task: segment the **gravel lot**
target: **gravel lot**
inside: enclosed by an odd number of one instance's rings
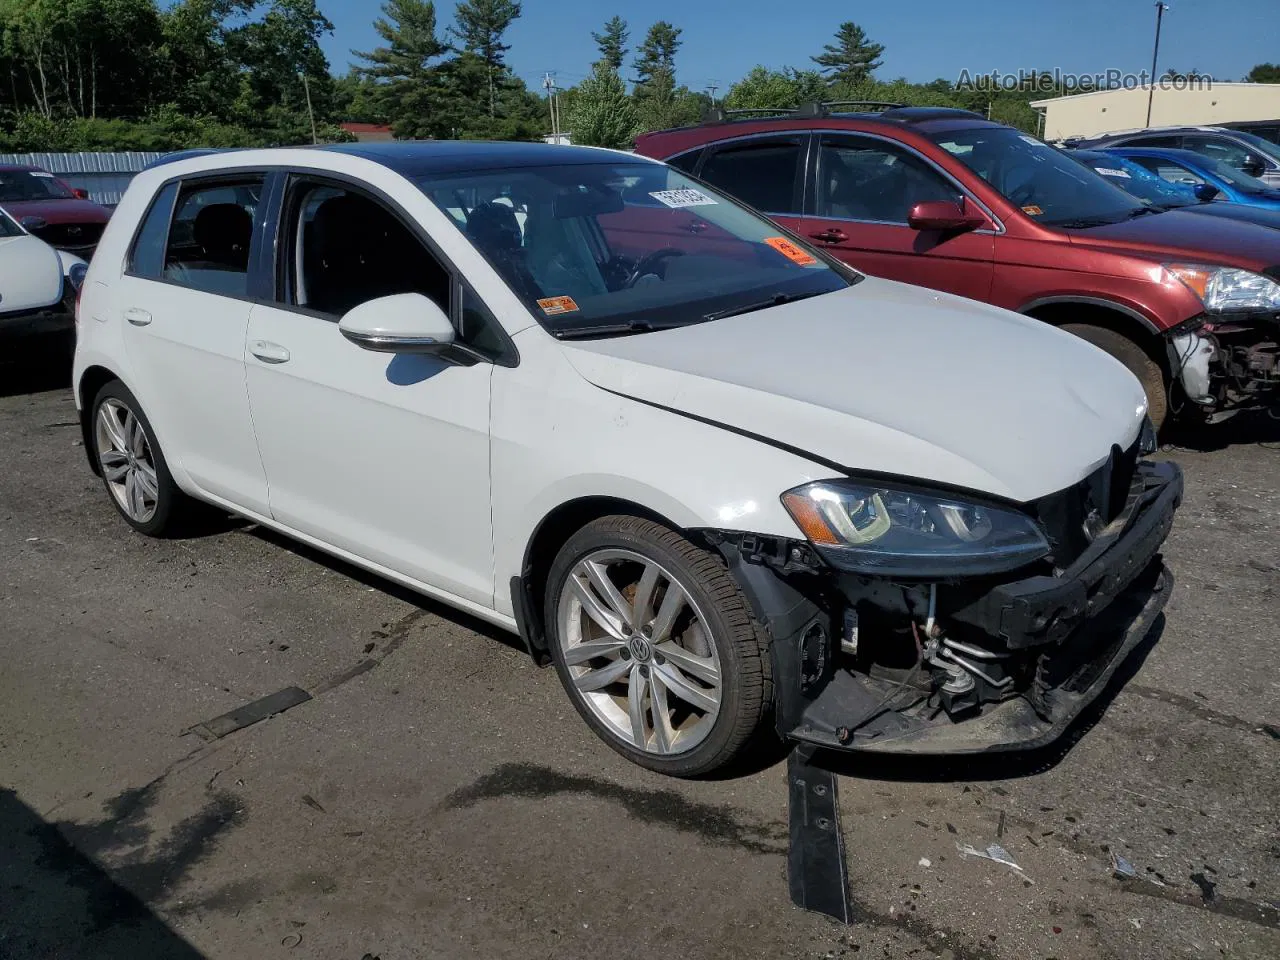
[[[1280,957],[1280,660],[1275,617],[1280,562],[1280,421],[1229,424],[1199,448],[1167,451],[1186,468],[1189,492],[1167,552],[1178,583],[1157,641],[1134,657],[1129,682],[1060,750],[987,764],[855,764],[839,782],[857,924],[847,928],[792,907],[786,885],[786,783],[782,763],[730,782],[676,783],[634,768],[594,739],[566,701],[552,671],[535,669],[508,636],[252,527],[231,522],[194,540],[155,542],[130,534],[87,467],[65,374],[6,343],[0,362],[0,776],[0,958],[521,958],[627,957],[1260,958]],[[276,717],[210,742],[186,731],[252,700],[294,685],[314,698]],[[1009,851],[1024,872],[957,852],[994,843]],[[1114,878],[1112,854],[1132,862],[1135,879]]]

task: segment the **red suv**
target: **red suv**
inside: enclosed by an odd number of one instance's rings
[[[91,256],[110,216],[108,209],[90,201],[85,190],[71,187],[52,174],[37,167],[17,164],[2,164],[0,168],[0,206],[29,232],[54,247],[87,259]]]
[[[665,161],[752,205],[801,237],[867,273],[983,300],[1062,327],[1096,344],[1124,363],[1143,383],[1156,424],[1180,404],[1210,420],[1273,401],[1280,374],[1276,342],[1280,326],[1280,231],[1238,221],[1205,222],[1208,218],[1146,205],[1036,137],[966,111],[935,108],[890,108],[877,113],[832,113],[813,105],[782,116],[715,120],[700,125],[639,136],[637,152]]]

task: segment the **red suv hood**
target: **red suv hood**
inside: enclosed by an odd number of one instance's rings
[[[1163,259],[1208,262],[1259,271],[1280,265],[1280,231],[1261,225],[1194,214],[1175,210],[1099,227],[1066,231],[1073,245],[1093,246],[1111,251],[1121,250],[1149,257],[1154,254]]]
[[[75,223],[106,223],[111,215],[106,209],[90,201],[78,199],[50,199],[37,201],[6,201],[0,204],[13,218],[20,221],[24,217],[32,216],[41,218],[50,224]]]

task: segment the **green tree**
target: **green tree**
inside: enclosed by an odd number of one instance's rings
[[[334,87],[332,105],[333,116],[339,120],[379,124],[387,122],[387,115],[381,106],[381,93],[378,83],[355,67],[351,67],[346,74],[334,79]]]
[[[674,58],[682,42],[679,38],[682,30],[665,21],[659,21],[651,26],[640,48],[633,66],[636,73],[635,84],[642,87],[651,83],[656,73],[664,69],[674,78],[675,73]]]
[[[1245,82],[1253,83],[1280,84],[1280,64],[1262,63],[1254,66],[1244,78]]]
[[[521,15],[521,4],[516,0],[467,0],[458,6],[455,14],[457,26],[454,32],[461,43],[462,51],[479,56],[484,62],[488,89],[489,117],[496,116],[498,83],[505,72],[505,54],[511,47],[503,42],[503,36],[512,23]]]
[[[621,70],[628,49],[626,45],[629,39],[628,23],[619,16],[615,15],[605,24],[603,33],[591,33],[599,49],[601,60],[616,72]]]
[[[293,127],[296,132],[285,139],[317,139],[315,116],[327,116],[332,103],[333,85],[328,62],[319,45],[321,36],[333,32],[333,24],[317,9],[315,0],[273,0],[262,19],[235,27],[227,33],[225,42],[232,58],[241,65],[241,95],[236,106],[237,118],[249,126]]]
[[[618,72],[603,58],[593,66],[592,74],[578,85],[567,118],[573,141],[578,144],[615,148],[629,147],[637,131],[638,118]]]
[[[883,45],[870,42],[863,29],[853,22],[844,22],[839,26],[834,43],[825,45],[821,55],[812,58],[822,69],[831,84],[850,84],[868,80],[875,69],[882,65],[880,58],[884,51]]]
[[[827,91],[823,77],[815,71],[800,71],[790,67],[779,70],[770,70],[762,66],[756,66],[742,79],[730,87],[724,99],[724,106],[728,109],[784,109],[796,107],[803,103],[820,101],[825,98]]]
[[[440,126],[434,119],[441,100],[441,81],[438,62],[449,50],[437,35],[435,5],[429,0],[387,0],[381,7],[382,16],[375,20],[374,28],[386,44],[366,53],[353,51],[354,55],[367,64],[359,68],[360,74],[377,84],[378,94],[374,99],[382,113],[393,118],[393,128],[397,136],[408,138],[440,135]]]

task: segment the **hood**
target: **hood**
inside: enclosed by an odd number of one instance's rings
[[[586,380],[606,390],[755,435],[850,469],[963,487],[1024,503],[1061,490],[1088,476],[1118,445],[1126,449],[1138,435],[1146,403],[1139,382],[1119,363],[1087,342],[1033,320],[974,301],[869,277],[848,290],[722,320],[628,337],[563,343],[570,361]]]
[[[5,201],[0,204],[13,218],[20,221],[24,217],[31,216],[40,217],[50,224],[75,223],[106,223],[109,219],[109,212],[104,208],[88,200],[74,199],[69,198],[32,201]]]
[[[1073,244],[1125,250],[1147,256],[1154,254],[1170,259],[1203,261],[1261,271],[1280,264],[1280,235],[1255,223],[1220,217],[1208,218],[1178,209],[1103,226],[1065,231]]]
[[[1180,209],[1186,212],[1260,225],[1280,229],[1280,206],[1270,209],[1242,204],[1225,202],[1207,202],[1186,207]]]
[[[0,315],[43,308],[58,303],[62,296],[63,286],[63,271],[57,251],[41,240],[28,235],[0,238]]]

